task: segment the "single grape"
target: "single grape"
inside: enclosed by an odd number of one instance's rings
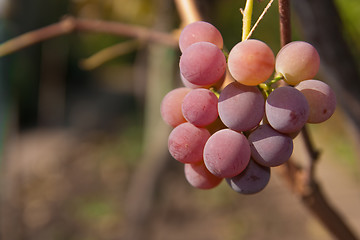
[[[290,157],[293,151],[293,143],[292,138],[275,130],[269,125],[265,124],[266,125],[261,125],[249,135],[248,139],[250,144],[251,151],[251,155],[254,160],[261,165],[269,167],[273,167],[278,166],[286,162]]]
[[[296,87],[305,97],[307,99],[309,106],[309,111],[310,109],[309,116],[307,122],[310,123],[320,123],[325,121],[331,117],[335,111],[336,107],[336,98],[335,94],[329,85],[325,83],[318,80],[306,80],[299,83]]]
[[[218,110],[217,106],[218,102],[218,99],[214,93],[207,89],[199,88],[201,89],[195,89],[191,91],[184,97],[182,105],[182,113],[186,120],[196,126],[201,127],[207,126],[216,120],[218,116]]]
[[[208,140],[205,145],[204,150],[204,162],[208,170],[214,175],[221,178],[225,178],[232,177],[237,175],[244,170],[248,163],[250,158],[250,148],[249,143],[245,136],[238,132],[234,131],[230,129],[222,129],[213,134]]]
[[[293,86],[304,80],[312,79],[317,73],[319,69],[320,63],[320,58],[318,53],[316,49],[310,44],[306,42],[300,41],[295,41],[289,43],[280,49],[276,57],[275,68],[277,73],[281,73],[287,83]]]
[[[262,166],[256,163],[254,160],[250,159],[249,163],[245,170],[238,175],[234,177],[225,179],[232,189],[239,193],[244,194],[254,194],[259,192],[265,188],[268,183],[270,179],[271,172],[269,167]]]
[[[183,163],[192,163],[199,162],[203,160],[203,150],[206,142],[210,136],[209,130],[202,128],[198,128],[190,123],[186,122],[179,125],[172,130],[169,136],[168,141],[168,147],[169,151],[173,158]]]
[[[208,88],[220,89],[225,80],[226,76],[226,71],[223,76],[218,81],[213,84],[207,85],[197,85],[190,82],[181,74],[180,75],[181,80],[184,86],[188,88],[195,89],[199,88],[203,88],[210,89]]]
[[[237,131],[246,131],[251,129],[258,125],[262,119],[264,115],[264,110],[265,102],[262,94],[258,88],[254,86],[248,86],[241,84],[238,82],[232,82],[225,87],[220,94],[218,105],[219,116],[225,125],[230,128]]]
[[[210,189],[215,187],[220,184],[223,178],[220,178],[215,176],[209,172],[205,165],[203,161],[195,163],[189,164],[191,163],[184,164],[184,171],[186,180],[194,187],[201,189]]]
[[[202,21],[198,21],[192,23],[185,26],[180,35],[179,40],[179,46],[182,53],[185,49],[194,43],[199,42],[209,42],[214,44],[220,49],[224,48],[223,47],[223,39],[221,34],[217,28],[211,24],[207,22]]]
[[[180,78],[184,86],[188,88],[195,89],[204,87],[205,88],[209,88],[206,86],[204,86],[193,84],[186,79],[182,74],[180,74]]]
[[[300,91],[292,87],[287,86],[277,88],[272,92],[269,95],[266,101],[265,108],[267,120],[272,127],[276,130],[282,133],[293,133],[299,131],[305,124],[308,118],[309,114],[309,106],[305,97]]]
[[[173,127],[175,127],[182,123],[186,122],[185,118],[183,116],[181,107],[183,99],[184,99],[185,95],[191,91],[191,89],[183,87],[181,88],[177,88],[172,90],[165,95],[161,103],[160,110],[161,115],[163,120],[169,125]]]
[[[234,79],[241,83],[245,85],[254,86],[266,81],[274,72],[275,60],[274,54],[268,45],[263,42],[259,40],[250,39],[245,41],[240,42],[233,47],[230,52],[228,58],[228,67],[230,72]]]
[[[207,42],[197,42],[188,47],[183,53],[180,59],[179,65],[181,73],[186,80],[193,84],[203,86],[212,85],[220,81],[225,73],[226,69],[226,60],[224,55],[220,49],[215,45],[211,43]]]

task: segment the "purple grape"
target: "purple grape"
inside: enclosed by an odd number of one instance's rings
[[[293,133],[299,131],[305,124],[308,118],[309,114],[309,106],[307,101],[305,97],[301,92],[294,88],[289,86],[283,86],[275,89],[267,98],[265,106],[266,116],[269,123],[274,129],[282,133]]]
[[[239,131],[246,131],[251,129],[258,125],[262,119],[264,115],[264,108],[265,102],[263,96],[257,87],[251,86],[246,86],[237,82],[233,82],[226,86],[222,91],[219,98],[218,109],[220,118],[226,126],[234,130]]]
[[[237,175],[244,170],[247,165],[250,158],[250,148],[249,143],[245,136],[238,132],[234,131],[230,129],[223,129],[214,133],[208,140],[205,145],[204,150],[204,162],[208,170],[214,175],[221,178],[232,177]]]
[[[299,83],[296,87],[305,97],[307,99],[309,106],[309,111],[310,109],[309,116],[307,122],[310,123],[320,123],[325,121],[331,117],[335,111],[336,107],[336,98],[335,94],[328,84],[325,83],[318,80],[306,80]]]
[[[226,70],[226,60],[224,55],[220,49],[215,45],[211,43],[207,42],[198,42],[193,44],[186,48],[181,57],[179,65],[181,73],[186,80],[193,84],[203,86],[212,85],[221,80]]]
[[[250,159],[249,163],[245,170],[238,175],[234,177],[225,179],[232,189],[239,193],[244,194],[254,194],[259,192],[265,188],[268,183],[270,179],[270,172],[271,172],[269,167],[262,166],[256,163],[254,160]]]
[[[201,89],[195,89],[191,91],[184,97],[182,105],[182,113],[186,120],[196,126],[202,127],[206,126],[210,124],[216,120],[218,116],[218,110],[217,106],[218,102],[218,99],[214,93],[207,89],[199,88]]]
[[[210,136],[209,130],[203,128],[199,128],[195,126],[190,123],[186,122],[179,125],[173,129],[169,136],[168,141],[168,147],[169,151],[173,158],[183,163],[192,163],[199,162],[203,160],[203,150],[206,142]]]
[[[269,125],[265,124],[266,125],[261,125],[249,135],[248,139],[250,144],[252,158],[261,165],[269,167],[273,167],[281,165],[289,159],[293,151],[293,143],[292,138],[284,134],[282,134],[270,127]]]

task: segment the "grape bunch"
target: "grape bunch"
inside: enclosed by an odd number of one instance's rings
[[[293,151],[293,139],[306,123],[320,123],[330,118],[335,111],[336,103],[335,94],[326,83],[313,79],[319,70],[320,59],[316,50],[311,44],[301,41],[294,41],[283,47],[276,56],[267,44],[259,40],[251,39],[240,42],[233,47],[226,58],[223,50],[223,39],[219,30],[210,23],[199,21],[187,25],[180,34],[179,43],[181,54],[179,65],[181,77],[184,87],[174,89],[166,94],[162,101],[160,109],[163,120],[173,128],[168,139],[168,149],[173,158],[184,164],[185,179],[193,186],[202,189],[210,189],[216,187],[224,179],[234,191],[244,194],[254,194],[265,188],[270,179],[271,167],[276,167],[288,161]],[[232,80],[230,83],[224,82],[227,68]],[[279,84],[280,80],[286,84]]]

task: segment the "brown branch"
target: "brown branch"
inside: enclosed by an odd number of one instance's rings
[[[141,43],[137,40],[131,40],[123,42],[122,42],[103,49],[102,50],[87,58],[82,60],[79,65],[84,69],[87,70],[91,70],[98,67],[104,63],[121,55],[129,53],[135,50],[140,47]]]
[[[290,4],[289,0],[279,0],[278,2],[280,26],[280,36],[281,46],[283,46],[290,42],[291,40],[291,33],[290,10]]]
[[[102,33],[136,38],[145,41],[156,42],[173,47],[177,47],[177,38],[168,33],[161,32],[138,26],[116,22],[87,19],[79,19],[69,16],[64,18],[60,22],[32,31],[28,32],[5,42],[0,45],[0,57],[4,56],[29,46],[51,38],[71,33],[75,31],[82,31]]]
[[[287,164],[279,168],[282,172],[282,176],[287,180],[294,192],[300,196],[304,204],[324,225],[331,233],[339,239],[350,240],[356,240],[357,238],[350,228],[336,211],[330,204],[318,184],[314,174],[315,163],[319,155],[312,142],[306,125],[302,130],[301,133],[302,138],[305,145],[306,153],[308,156],[309,162],[307,167],[303,168],[297,165],[290,159]],[[279,0],[280,30],[281,46],[283,46],[291,41],[290,9],[290,5],[289,0]]]
[[[175,0],[176,7],[181,19],[181,24],[183,27],[191,23],[196,21],[200,21],[202,19],[201,15],[196,6],[195,2],[192,0]]]

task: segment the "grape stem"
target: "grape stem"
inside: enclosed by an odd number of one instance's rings
[[[260,16],[259,16],[257,20],[251,29],[245,40],[249,39],[252,34],[260,22],[263,18],[266,13],[272,4],[273,2],[273,0],[270,0],[266,7],[264,9]]]
[[[250,32],[251,27],[251,23],[253,8],[253,0],[247,0],[245,5],[245,9],[242,11],[243,15],[243,19],[242,34],[242,39],[243,41],[246,40]]]
[[[279,74],[277,74],[273,79],[267,82],[259,84],[258,87],[263,93],[263,94],[266,100],[267,98],[271,92],[275,89],[272,85],[278,82],[279,81],[284,79],[283,75]]]

